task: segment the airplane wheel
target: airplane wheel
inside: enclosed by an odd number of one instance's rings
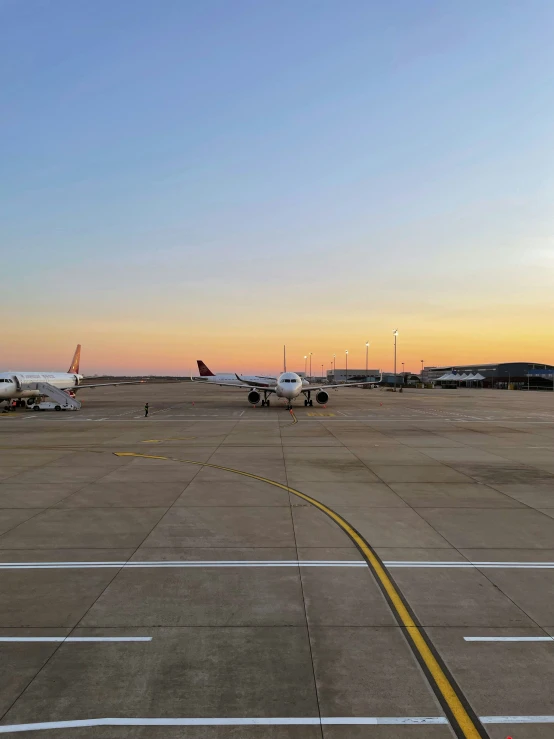
[[[266,405],[266,401],[264,399],[263,401],[262,399],[261,404],[262,407]]]
[[[309,402],[309,406],[312,407],[313,407],[313,400],[310,400]]]
[[[270,405],[270,403],[269,398],[266,402],[266,406],[269,407]]]

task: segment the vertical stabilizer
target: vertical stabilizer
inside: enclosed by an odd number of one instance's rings
[[[283,363],[284,361],[283,367],[283,371],[285,372],[287,371],[286,364],[286,345],[284,345],[283,350]]]
[[[68,370],[68,374],[79,374],[81,346],[82,345],[78,344],[75,351],[72,361]]]
[[[197,362],[199,373],[201,377],[211,377],[215,376],[214,374],[207,366],[202,360],[197,360]]]

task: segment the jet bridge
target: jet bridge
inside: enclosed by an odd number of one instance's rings
[[[36,390],[42,395],[46,396],[59,405],[61,409],[67,409],[69,408],[77,410],[81,408],[81,402],[62,390],[48,383],[42,382],[21,385],[23,390]]]

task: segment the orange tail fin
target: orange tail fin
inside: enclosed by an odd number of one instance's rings
[[[82,345],[78,344],[75,351],[72,361],[68,370],[68,374],[79,374],[79,373],[81,346]]]

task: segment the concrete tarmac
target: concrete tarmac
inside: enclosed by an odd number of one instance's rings
[[[331,391],[328,407],[305,408],[300,400],[293,416],[276,400],[270,408],[249,407],[244,391],[185,383],[82,390],[82,411],[0,414],[0,733],[28,737],[200,739],[444,739],[455,734],[376,577],[344,527],[295,492],[311,497],[352,526],[374,549],[473,713],[482,720],[481,735],[497,739],[545,739],[554,736],[554,405],[554,394],[481,390],[388,392],[356,389]],[[144,402],[150,402],[150,416],[144,419]]]

